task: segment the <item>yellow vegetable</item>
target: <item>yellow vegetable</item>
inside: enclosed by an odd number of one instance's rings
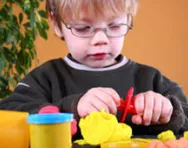
[[[168,131],[165,131],[161,133],[157,136],[159,140],[163,141],[164,142],[168,141],[169,140],[176,140],[176,136],[174,134],[171,130],[166,130]]]

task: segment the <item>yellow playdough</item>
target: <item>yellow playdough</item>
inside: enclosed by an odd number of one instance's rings
[[[93,112],[85,118],[82,118],[79,123],[80,129],[81,129],[81,133],[84,139],[82,142],[80,141],[77,143],[81,142],[82,143],[86,142],[87,144],[94,145],[98,145],[105,142],[117,141],[121,140],[125,140],[130,139],[130,138],[132,135],[132,128],[127,125],[122,123],[118,123],[118,122],[115,116],[111,114],[106,113],[103,109],[101,112]]]
[[[161,133],[157,136],[159,140],[163,141],[164,142],[168,141],[169,140],[176,140],[176,137],[173,132],[174,131],[168,130],[166,131],[165,131]]]
[[[108,140],[109,141],[117,141],[130,139],[130,138],[132,135],[132,131],[131,127],[123,123],[118,123],[115,129],[115,130],[111,136]]]
[[[188,139],[188,131],[185,131],[184,133],[184,137],[187,141]]]
[[[133,138],[135,139],[121,140],[123,141],[112,142],[102,143],[100,146],[100,148],[146,148],[151,141],[152,140],[147,140],[139,138]]]
[[[149,146],[149,143],[153,141],[153,139],[147,139],[135,138],[131,139],[132,134],[132,130],[131,127],[126,124],[122,123],[119,123],[114,115],[106,113],[103,109],[101,112],[93,112],[85,118],[82,118],[79,123],[80,129],[81,129],[81,133],[84,139],[78,140],[74,142],[80,145],[90,144],[88,145],[100,145],[101,148],[134,148],[145,148]],[[176,140],[176,136],[174,134],[171,130],[168,130],[161,133],[157,136],[160,141],[162,141],[161,143],[170,141],[171,140]],[[188,131],[184,133],[184,138],[188,140]]]

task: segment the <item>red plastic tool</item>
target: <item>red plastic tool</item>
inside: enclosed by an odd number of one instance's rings
[[[126,96],[126,100],[121,99],[120,103],[120,107],[119,105],[118,110],[119,110],[123,111],[123,115],[120,122],[124,122],[126,118],[127,114],[127,113],[136,114],[136,110],[134,105],[135,99],[132,100],[133,95],[134,91],[134,89],[132,86],[128,91],[127,95]]]

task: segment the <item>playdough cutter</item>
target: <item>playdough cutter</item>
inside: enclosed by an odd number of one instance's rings
[[[136,98],[132,99],[134,91],[134,89],[132,86],[128,91],[127,96],[126,94],[126,98],[125,100],[121,99],[120,102],[120,106],[118,107],[118,111],[119,110],[123,111],[123,116],[122,114],[121,121],[119,122],[124,122],[126,118],[127,114],[127,113],[136,114],[136,110],[134,105],[135,99]]]

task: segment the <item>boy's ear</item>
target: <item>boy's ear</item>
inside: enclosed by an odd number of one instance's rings
[[[53,12],[49,12],[49,16],[50,20],[49,18],[50,22],[50,23],[52,27],[54,30],[54,31],[58,37],[63,38],[63,34],[57,23],[54,15]]]

